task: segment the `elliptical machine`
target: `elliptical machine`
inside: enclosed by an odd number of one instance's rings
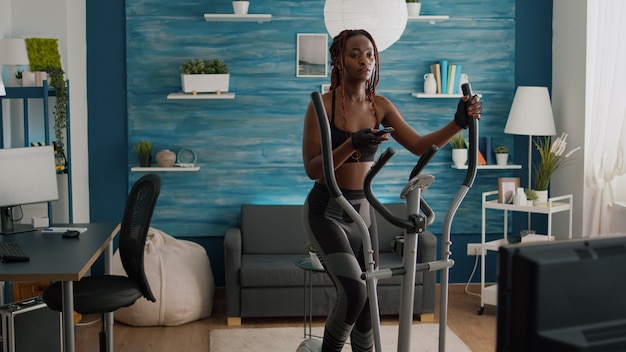
[[[469,153],[468,170],[465,178],[450,206],[444,219],[440,260],[424,263],[416,263],[418,234],[424,231],[434,220],[435,216],[428,204],[421,199],[421,195],[434,181],[434,175],[421,175],[422,171],[438,150],[437,146],[431,146],[428,151],[421,156],[410,174],[409,180],[399,196],[406,201],[407,216],[403,218],[395,216],[376,198],[372,191],[372,180],[396,152],[393,148],[386,149],[369,171],[364,180],[364,188],[365,196],[376,211],[392,224],[404,230],[403,265],[396,268],[376,269],[370,235],[365,223],[347,200],[343,196],[336,182],[333,169],[332,148],[329,122],[319,92],[313,92],[311,96],[320,129],[324,176],[330,193],[359,228],[362,238],[366,270],[361,277],[366,282],[373,328],[375,348],[376,352],[382,352],[377,290],[377,281],[395,276],[402,275],[397,352],[410,352],[415,280],[415,271],[441,271],[440,278],[439,352],[445,352],[447,317],[448,289],[448,273],[454,262],[451,258],[451,239],[450,230],[455,213],[475,180],[478,143],[478,122],[471,118],[469,129]],[[313,338],[305,339],[299,346],[296,352],[315,352],[321,350],[321,340]],[[469,84],[463,84],[463,94],[473,97]]]

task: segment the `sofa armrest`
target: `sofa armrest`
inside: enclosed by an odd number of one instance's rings
[[[227,317],[241,317],[241,293],[240,272],[242,260],[242,241],[241,230],[238,228],[229,228],[226,232],[224,239],[225,276],[225,290],[227,310]]]

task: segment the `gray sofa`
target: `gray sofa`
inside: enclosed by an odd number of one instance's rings
[[[260,205],[242,204],[239,228],[228,228],[224,238],[225,262],[225,277],[228,325],[241,325],[241,318],[256,317],[279,317],[304,316],[304,271],[295,265],[296,261],[307,257],[308,253],[305,247],[307,240],[301,223],[302,205]],[[436,276],[434,272],[417,273],[416,278],[414,312],[421,321],[434,321]],[[312,312],[314,316],[326,316],[332,307],[335,297],[335,289],[327,275],[320,273],[312,275],[313,292],[313,303]],[[380,246],[380,267],[401,266],[401,257],[393,252],[390,244],[395,236],[402,234],[401,230],[377,215]],[[382,315],[398,315],[400,294],[400,277],[378,281],[378,288],[380,311]],[[427,231],[419,235],[418,262],[426,262],[436,260],[436,237]],[[388,206],[395,214],[404,215],[404,204],[389,204]]]

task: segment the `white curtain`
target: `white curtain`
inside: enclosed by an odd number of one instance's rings
[[[624,200],[624,196],[617,195],[615,190],[620,188],[616,183],[626,171],[626,22],[622,20],[626,17],[626,0],[588,0],[588,43],[587,109],[591,123],[587,149],[585,182],[591,194],[592,205],[586,208],[591,210],[589,226],[583,233],[592,235],[610,232],[611,221],[610,214],[610,206],[618,196]]]

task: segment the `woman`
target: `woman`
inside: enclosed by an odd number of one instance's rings
[[[391,102],[384,97],[375,94],[375,90],[379,77],[378,51],[371,35],[366,30],[344,30],[334,38],[329,50],[332,62],[331,84],[330,91],[321,97],[330,121],[334,168],[336,180],[344,196],[359,213],[368,226],[375,251],[374,258],[378,262],[378,245],[377,232],[373,210],[365,198],[363,191],[364,177],[372,165],[379,143],[389,139],[389,134],[377,135],[380,125],[393,128],[392,137],[405,148],[419,156],[433,144],[442,147],[452,137],[469,124],[469,118],[480,118],[482,107],[476,96],[468,103],[469,97],[463,97],[459,103],[454,119],[442,128],[426,135],[421,135],[411,128]],[[326,187],[322,167],[320,132],[313,107],[310,103],[305,116],[302,147],[304,167],[307,174],[315,183],[306,200],[303,219],[309,241],[313,244],[337,290],[337,301],[326,322],[322,351],[340,351],[349,336],[353,351],[373,351],[373,333],[365,282],[359,277],[365,269],[361,244],[361,237],[356,226],[329,194]]]

